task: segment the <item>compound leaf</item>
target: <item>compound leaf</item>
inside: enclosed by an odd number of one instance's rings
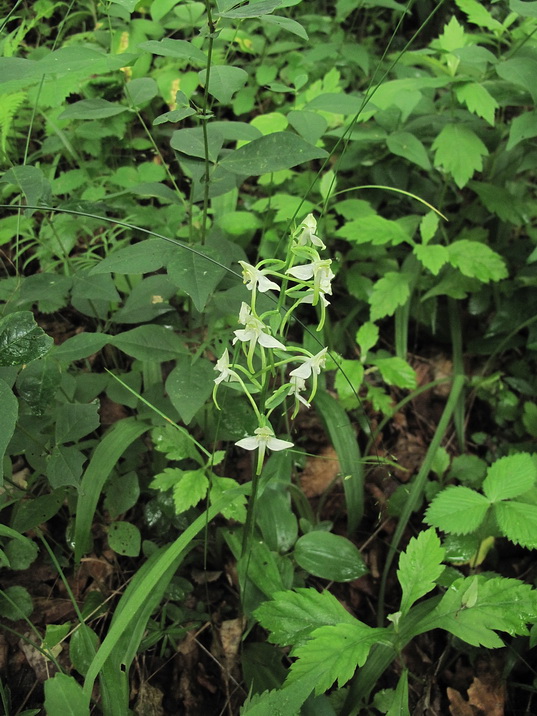
[[[483,483],[483,492],[491,502],[517,497],[533,487],[537,477],[537,469],[531,455],[527,453],[520,453],[501,458],[495,461],[487,471],[487,475]]]
[[[480,171],[483,165],[482,158],[488,155],[488,149],[477,135],[465,125],[459,124],[448,124],[441,131],[434,141],[432,146],[436,153],[434,162],[435,168],[441,168],[450,173],[459,188],[464,187],[476,171]]]
[[[424,516],[424,521],[428,524],[449,533],[460,534],[468,534],[476,530],[482,522],[490,506],[489,500],[479,493],[465,486],[451,486],[439,493],[431,503]]]
[[[401,612],[405,614],[416,601],[434,588],[437,579],[444,570],[442,563],[445,552],[434,529],[429,529],[420,533],[417,538],[412,538],[409,543],[405,552],[401,554],[397,576],[402,588]]]
[[[449,259],[449,263],[456,268],[463,274],[471,278],[475,278],[484,283],[491,281],[498,281],[507,277],[508,273],[505,263],[502,257],[483,243],[466,239],[462,239],[454,242],[447,248]]]

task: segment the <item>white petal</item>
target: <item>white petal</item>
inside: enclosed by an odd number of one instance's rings
[[[269,279],[264,275],[260,275],[258,282],[258,287],[260,292],[263,293],[269,290],[280,291],[280,287],[273,281]]]
[[[244,449],[249,450],[256,450],[259,446],[259,439],[253,436],[249,436],[236,442],[235,445]]]
[[[314,273],[314,269],[312,264],[306,264],[308,265],[298,266],[294,267],[287,270],[287,273],[301,280],[307,280],[313,277]]]
[[[310,363],[307,360],[298,367],[291,371],[289,375],[293,377],[299,378],[304,380],[310,377],[312,372],[312,368]]]
[[[285,346],[279,341],[273,337],[265,333],[260,333],[258,340],[260,345],[266,348],[277,348],[285,351]]]
[[[273,437],[268,439],[267,446],[270,450],[275,451],[280,451],[294,446],[294,443]]]
[[[233,332],[235,333],[236,339],[234,339],[233,344],[235,344],[237,339],[241,341],[246,342],[251,340],[251,331],[249,331],[245,329],[239,329]]]

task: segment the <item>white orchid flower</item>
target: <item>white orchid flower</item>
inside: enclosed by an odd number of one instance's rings
[[[305,398],[300,395],[306,388],[305,380],[301,377],[297,376],[290,376],[290,385],[288,393],[289,396],[293,396],[297,404],[293,418],[298,411],[298,401],[304,405],[309,409],[311,407],[309,402]]]
[[[279,341],[267,332],[267,326],[259,319],[252,314],[249,305],[243,302],[239,314],[239,322],[246,328],[234,331],[235,337],[233,344],[238,341],[250,343],[250,353],[252,353],[257,342],[262,346],[266,348],[277,348],[285,350],[285,346]]]
[[[322,249],[326,249],[325,245],[319,237],[315,235],[317,228],[317,222],[313,215],[310,212],[298,228],[300,232],[295,239],[296,245],[308,245],[312,244],[321,248]]]
[[[301,365],[290,372],[290,377],[304,380],[313,375],[318,376],[325,365],[327,357],[327,348],[323,348],[319,353],[309,358],[303,359]]]
[[[315,306],[321,295],[324,299],[324,294],[332,294],[331,282],[335,275],[330,268],[332,261],[328,259],[326,260],[316,260],[304,265],[293,267],[287,270],[288,274],[302,281],[306,281],[313,279],[314,284],[313,289],[313,297],[312,302]]]
[[[242,268],[244,282],[248,290],[253,291],[258,289],[260,293],[264,293],[270,290],[278,291],[279,293],[280,287],[275,282],[267,278],[266,275],[267,271],[261,270],[243,261],[238,261]]]
[[[237,380],[237,377],[235,371],[231,370],[230,366],[229,355],[227,347],[213,369],[219,371],[219,375],[214,379],[214,383],[217,385],[223,382],[228,382],[233,380]]]
[[[279,451],[293,447],[293,443],[289,441],[279,439],[275,437],[272,427],[269,425],[261,426],[254,430],[254,435],[241,439],[234,444],[237,446],[249,450],[258,450],[257,474],[261,474],[261,471],[266,450]]]

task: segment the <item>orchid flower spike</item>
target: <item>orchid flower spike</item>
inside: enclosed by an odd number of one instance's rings
[[[315,233],[317,229],[317,222],[313,215],[310,212],[305,218],[298,228],[299,234],[298,232],[295,241],[296,245],[312,245],[317,246],[322,249],[326,248],[323,242]]]
[[[253,291],[258,290],[261,294],[271,290],[279,292],[280,288],[275,282],[267,278],[266,275],[267,271],[259,269],[243,261],[238,261],[242,268],[243,278],[245,284],[248,290]]]
[[[267,425],[261,426],[254,430],[254,435],[246,437],[236,442],[235,445],[247,450],[258,450],[257,468],[256,473],[260,475],[263,464],[265,453],[267,449],[274,451],[279,451],[293,447],[293,443],[289,441],[279,439],[275,437],[274,432],[271,426]]]

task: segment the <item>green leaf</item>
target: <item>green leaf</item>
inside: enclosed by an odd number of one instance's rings
[[[204,498],[207,492],[209,482],[204,470],[201,468],[196,470],[183,471],[179,481],[173,486],[173,496],[176,512],[178,515],[199,503],[198,502]]]
[[[17,378],[16,384],[19,395],[30,407],[32,411],[35,415],[42,415],[49,409],[58,389],[60,385],[62,376],[58,364],[54,361],[46,357],[29,363],[20,373]]]
[[[381,245],[390,243],[395,246],[401,243],[409,241],[409,235],[397,222],[386,219],[376,214],[369,214],[347,223],[337,231],[337,235],[345,238],[352,243],[361,244],[370,242],[374,245]]]
[[[111,343],[125,353],[141,361],[155,361],[159,362],[173,360],[179,356],[188,352],[183,342],[175,332],[169,328],[156,324],[147,324],[119,334],[110,339]]]
[[[490,94],[483,85],[476,82],[470,82],[455,86],[455,93],[459,102],[466,104],[469,111],[483,118],[492,126],[494,126],[495,116],[495,111],[499,105],[497,101]]]
[[[322,137],[328,127],[327,120],[319,113],[305,110],[291,110],[287,115],[287,119],[290,125],[310,144],[314,144]]]
[[[237,568],[242,590],[244,590],[246,584],[250,581],[264,594],[270,598],[276,593],[290,586],[290,584],[283,584],[282,577],[278,566],[278,559],[284,559],[269,549],[263,541],[259,540],[252,540],[251,545],[245,554],[238,559]],[[290,562],[286,563],[291,567]]]
[[[196,253],[190,252],[174,259],[168,264],[168,274],[174,285],[191,297],[195,307],[199,312],[203,311],[210,297],[226,273],[226,267],[221,262],[224,257],[221,250],[208,246],[194,245]]]
[[[235,9],[222,11],[217,14],[221,17],[232,18],[236,19],[257,18],[272,12],[275,9],[279,7],[283,4],[283,0],[253,0],[242,7]],[[233,1],[232,5],[238,4]]]
[[[0,366],[14,366],[29,362],[45,355],[53,345],[53,339],[47,335],[36,323],[32,313],[28,311],[21,311],[9,314],[0,320]]]
[[[185,428],[173,426],[169,424],[155,428],[152,432],[152,438],[156,449],[166,454],[168,460],[175,460],[192,459],[202,466],[204,462],[195,446],[194,440]]]
[[[61,362],[71,363],[76,360],[81,360],[99,352],[110,340],[110,336],[102,333],[96,333],[84,332],[70,337],[59,346],[55,347],[52,354],[55,359]]]
[[[386,716],[411,716],[408,706],[409,700],[408,677],[408,670],[404,669],[401,674],[389,709],[386,713]]]
[[[356,546],[346,538],[325,531],[312,531],[300,537],[296,543],[293,555],[299,566],[315,576],[325,579],[341,582],[354,580],[367,573],[367,568]]]
[[[47,461],[46,475],[52,488],[55,489],[65,486],[79,486],[84,464],[86,460],[85,456],[77,447],[61,445],[54,447]]]
[[[520,545],[528,549],[537,549],[537,506],[525,503],[513,501],[497,503],[494,507],[494,514],[499,527],[502,534],[512,542]]]
[[[436,585],[436,581],[444,570],[442,563],[445,552],[434,529],[430,529],[421,532],[416,539],[412,537],[406,549],[400,556],[397,576],[402,589],[401,611],[403,615],[407,613],[412,605],[423,596],[431,591]]]
[[[470,488],[463,486],[451,486],[439,493],[425,512],[424,520],[427,524],[438,528],[446,532],[463,535],[475,531],[483,521],[491,503],[487,498]]]
[[[255,610],[254,614],[262,626],[270,632],[270,641],[281,646],[294,645],[304,642],[310,637],[313,624],[317,627],[340,624],[354,624],[356,620],[329,591],[319,592],[312,588],[296,588],[298,589],[275,593],[270,601],[265,602]]]
[[[364,367],[361,361],[347,359],[343,359],[339,364],[335,379],[335,387],[338,398],[343,408],[350,410],[360,406],[360,399],[358,394],[364,378]]]
[[[205,53],[191,43],[185,40],[167,38],[159,41],[150,41],[139,43],[138,48],[156,55],[168,57],[192,60],[199,64],[204,65],[207,63],[208,59]]]
[[[388,148],[392,154],[402,157],[416,164],[425,170],[430,170],[431,166],[427,151],[422,142],[414,135],[405,131],[392,134],[387,137],[386,142]]]
[[[488,648],[504,647],[504,643],[493,630],[506,632],[512,635],[529,633],[526,624],[534,621],[537,615],[537,593],[532,587],[514,579],[508,579],[500,577],[489,579],[483,576],[476,576],[456,580],[445,593],[440,602],[430,615],[422,622],[420,631],[435,628],[445,629],[467,643]]]
[[[134,107],[139,107],[150,101],[158,95],[158,86],[154,78],[144,77],[132,80],[125,85],[125,94]]]
[[[0,183],[6,182],[17,186],[25,196],[28,205],[39,205],[42,198],[45,203],[49,203],[50,197],[50,183],[45,177],[41,169],[34,166],[23,165],[13,167],[6,172],[0,179]],[[27,216],[31,216],[35,210],[28,209],[24,212]]]
[[[111,524],[108,531],[108,544],[112,550],[119,554],[132,557],[138,556],[140,552],[141,542],[141,537],[139,529],[133,524],[125,521],[119,521]]]
[[[221,510],[221,514],[227,519],[236,521],[243,524],[246,520],[246,499],[242,494],[232,500]],[[239,486],[237,482],[231,478],[212,475],[210,486],[210,501],[212,503],[218,500],[227,492]]]
[[[296,35],[307,41],[309,38],[305,28],[298,22],[290,18],[273,15],[264,15],[261,19],[262,23],[266,25],[275,25]]]
[[[79,120],[92,120],[108,118],[128,111],[128,107],[114,103],[101,98],[87,99],[81,100],[70,105],[59,117],[60,120],[74,119]]]
[[[403,273],[392,272],[388,272],[374,284],[370,300],[370,320],[374,321],[389,315],[393,315],[396,309],[406,303],[410,296],[410,285],[411,277]]]
[[[377,344],[379,337],[379,329],[377,325],[370,322],[365,322],[359,329],[356,335],[356,340],[361,352],[360,358],[362,362],[365,362],[369,350]]]
[[[223,104],[230,104],[234,94],[244,86],[248,79],[248,73],[241,68],[227,65],[212,65],[210,71],[208,93]],[[207,70],[200,70],[199,75],[200,82],[205,88]]]
[[[532,111],[530,112],[526,112],[516,117],[511,121],[510,126],[509,137],[506,148],[508,152],[522,141],[537,136],[537,111]]]
[[[304,644],[292,650],[291,655],[297,659],[292,665],[286,684],[292,685],[303,678],[310,679],[314,673],[317,678],[315,689],[316,694],[325,693],[337,680],[339,689],[352,677],[357,667],[362,666],[368,657],[371,647],[386,637],[386,630],[381,628],[372,628],[356,620],[353,624],[347,623],[321,627],[314,630],[311,634],[311,638]]]
[[[5,552],[8,559],[10,568],[14,570],[27,570],[33,562],[37,559],[39,552],[37,544],[31,540],[19,535],[18,538],[12,539],[5,545]]]
[[[65,716],[89,716],[89,700],[83,693],[82,688],[73,677],[62,673],[58,673],[52,678],[47,679],[44,684],[45,692],[45,700],[44,704],[46,713],[51,716],[62,714]]]
[[[65,490],[60,489],[48,494],[36,498],[19,502],[16,507],[12,521],[12,528],[21,533],[26,532],[51,519],[60,510],[65,498]]]
[[[99,637],[90,627],[83,623],[81,623],[71,636],[69,647],[69,657],[73,666],[81,675],[85,675],[89,666],[95,655],[99,644]]]
[[[522,208],[520,199],[507,190],[506,185],[498,186],[484,182],[471,182],[471,187],[475,190],[485,207],[504,221],[509,221],[516,225],[522,225],[524,222],[523,215],[524,209]]]
[[[463,239],[453,242],[447,249],[449,256],[449,263],[460,271],[464,275],[471,278],[475,278],[484,283],[491,281],[498,281],[507,277],[508,273],[504,260],[501,256],[486,245],[480,242]]]
[[[423,265],[426,268],[434,275],[437,275],[442,267],[449,259],[449,255],[448,250],[444,246],[436,244],[419,244],[413,247],[413,253]]]
[[[251,141],[246,145],[227,154],[220,162],[220,166],[233,173],[246,176],[266,174],[284,169],[288,169],[302,163],[315,159],[325,159],[329,154],[324,150],[316,147],[291,132],[275,132]]]
[[[11,389],[3,379],[0,379],[0,403],[2,406],[0,413],[0,487],[3,483],[4,459],[7,447],[15,430],[18,414],[18,402]]]
[[[503,25],[493,17],[491,13],[486,9],[485,5],[477,0],[455,0],[458,6],[467,16],[469,22],[494,32],[500,32],[504,30]]]
[[[372,364],[378,367],[383,379],[387,384],[411,390],[415,389],[417,384],[416,374],[413,368],[404,359],[397,357],[391,357],[387,358],[376,358],[371,360]]]
[[[291,508],[290,499],[286,486],[281,484],[273,485],[269,484],[257,499],[256,504],[257,523],[261,530],[265,542],[270,549],[282,554],[292,548],[298,536],[298,524],[297,519]]]
[[[166,390],[174,407],[175,407],[184,423],[188,424],[212,393],[214,382],[214,365],[206,359],[201,358],[192,364],[190,356],[181,356],[177,361],[176,366],[171,372],[166,381]]]
[[[177,251],[182,252],[183,250],[159,239],[148,239],[117,250],[105,258],[96,266],[91,269],[91,275],[113,272],[123,274],[142,274],[156,271],[164,266],[174,256]]]
[[[8,587],[4,590],[0,590],[0,616],[13,621],[17,621],[31,615],[33,611],[33,602],[30,594],[27,589],[18,585]]]
[[[516,56],[495,65],[496,73],[503,79],[516,85],[521,86],[531,95],[534,103],[537,103],[537,88],[535,82],[535,78],[537,71],[537,60],[529,56],[520,57]]]
[[[515,12],[524,17],[537,17],[537,2],[533,1],[523,0],[509,0],[509,6],[511,11]]]
[[[72,279],[68,276],[62,276],[50,273],[40,273],[26,277],[21,287],[21,297],[32,302],[37,302],[39,311],[43,313],[50,313],[58,310],[68,305],[68,295],[72,285]]]
[[[435,168],[441,168],[452,175],[455,182],[459,188],[464,187],[472,177],[475,171],[481,171],[483,166],[482,157],[488,155],[487,148],[475,133],[464,124],[447,124],[435,139],[432,146],[436,153],[434,162]]]
[[[57,417],[55,431],[55,438],[57,444],[76,441],[97,429],[100,425],[99,406],[98,400],[92,403],[86,404],[65,404],[59,407],[56,413]]]
[[[171,138],[170,144],[172,148],[189,156],[204,159],[207,151],[208,159],[212,162],[216,162],[220,151],[224,142],[224,137],[214,126],[210,125],[207,128],[207,147],[206,149],[204,134],[201,127],[181,129],[174,131]]]
[[[420,226],[419,228],[422,241],[425,246],[435,235],[437,231],[439,223],[439,217],[435,212],[431,211],[424,215],[420,222]]]
[[[137,503],[140,493],[140,489],[138,475],[134,470],[125,474],[114,474],[108,482],[106,486],[106,495],[104,503],[105,508],[113,519],[126,512],[130,509]]]
[[[487,471],[487,475],[483,483],[483,492],[492,503],[507,499],[517,497],[531,489],[535,484],[537,477],[537,469],[531,455],[527,453],[520,453],[497,459]]]

